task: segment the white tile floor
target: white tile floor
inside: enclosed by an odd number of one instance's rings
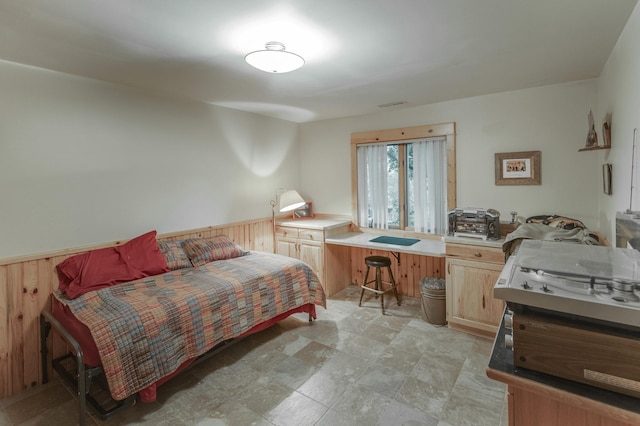
[[[328,310],[318,308],[318,320],[310,325],[305,314],[294,316],[265,331],[249,337],[209,360],[183,373],[160,388],[156,402],[136,405],[106,421],[97,420],[90,411],[89,424],[120,425],[136,424],[217,426],[224,425],[316,425],[320,426],[355,425],[457,425],[491,426],[506,425],[506,390],[503,384],[488,379],[485,374],[492,345],[492,341],[426,323],[420,317],[419,300],[406,298],[399,308],[393,300],[388,304],[387,315],[382,316],[378,302],[371,298],[358,307],[359,287],[350,287],[328,300]],[[57,380],[0,402],[0,426],[46,425],[50,426],[78,424],[77,403],[71,392]]]

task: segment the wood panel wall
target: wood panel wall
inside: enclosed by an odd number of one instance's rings
[[[52,294],[58,287],[58,280],[55,270],[56,265],[71,256],[95,249],[120,245],[129,240],[123,240],[87,247],[68,249],[49,253],[25,256],[9,259],[0,259],[0,399],[19,393],[42,382],[43,373],[40,352],[40,339],[39,316],[41,311],[52,308]],[[392,268],[401,296],[420,298],[419,281],[421,277],[445,277],[445,258],[400,254],[400,263],[387,251],[358,248],[351,248],[351,280],[353,284],[361,285],[366,269],[364,258],[373,254],[392,257]],[[206,238],[216,235],[225,234],[246,249],[271,252],[273,248],[272,219],[258,220],[158,235],[158,240],[171,240],[189,238]],[[53,332],[47,342],[48,359],[60,356],[69,351],[64,340]],[[50,377],[52,373],[50,363],[47,367]]]
[[[41,311],[52,308],[52,294],[58,287],[58,280],[55,270],[55,266],[70,256],[99,248],[116,246],[129,240],[124,240],[93,246],[0,260],[0,399],[19,393],[42,382],[43,373],[40,352],[39,316]],[[159,235],[158,240],[170,240],[201,237],[209,237],[222,234],[227,235],[246,250],[254,250],[271,252],[273,248],[272,219],[262,219],[254,221],[244,222]],[[63,355],[68,350],[62,338],[53,333],[47,342],[48,357]],[[51,375],[50,364],[48,368]]]
[[[351,250],[351,271],[352,283],[356,285],[362,285],[366,271],[365,257],[374,255],[390,257],[392,261],[391,269],[399,291],[401,296],[418,298],[420,297],[419,280],[424,277],[432,277],[445,278],[445,257],[435,257],[401,253],[398,261],[389,251],[385,251],[353,247]]]

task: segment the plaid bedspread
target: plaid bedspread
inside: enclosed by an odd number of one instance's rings
[[[119,400],[133,394],[175,371],[186,360],[197,357],[221,342],[239,336],[256,325],[309,302],[326,307],[325,295],[316,276],[307,265],[292,258],[265,253],[253,253],[229,260],[212,262],[196,268],[187,268],[114,286],[85,294],[71,301],[58,291],[54,296],[70,308],[75,316],[89,328],[99,352],[112,397]]]

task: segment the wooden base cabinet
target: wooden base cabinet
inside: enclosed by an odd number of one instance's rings
[[[325,244],[324,240],[331,233],[347,232],[348,225],[334,229],[315,229],[305,228],[302,223],[300,226],[276,226],[275,242],[276,246],[276,253],[298,259],[308,264],[320,279],[323,289],[328,297],[347,287],[350,283],[350,260],[349,248],[345,247]]]
[[[446,243],[446,292],[447,320],[450,328],[459,329],[470,333],[493,338],[498,330],[504,309],[504,301],[493,298],[493,288],[504,266],[504,256],[502,250],[498,248],[472,245]]]
[[[487,377],[508,384],[508,426],[582,426],[586,425],[601,426],[628,426],[640,424],[640,414],[567,392],[533,381],[521,378],[490,369],[487,369]]]
[[[299,230],[294,228],[276,227],[276,253],[284,255],[301,260],[311,266],[312,269],[320,278],[324,269],[324,232],[316,230]]]

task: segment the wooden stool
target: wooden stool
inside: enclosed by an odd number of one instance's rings
[[[361,306],[362,301],[365,290],[375,293],[376,298],[380,296],[382,312],[383,316],[385,314],[384,301],[384,292],[393,291],[399,307],[401,304],[391,269],[391,262],[390,258],[382,256],[369,256],[365,258],[365,263],[367,266],[364,282],[361,286],[361,292],[359,306]],[[383,281],[382,278],[381,268],[385,268],[386,266],[390,281]],[[375,278],[371,281],[367,281],[369,273],[371,267],[376,268]],[[376,284],[372,287],[368,287],[367,285],[372,283]],[[385,289],[382,287],[386,285],[390,288]]]

